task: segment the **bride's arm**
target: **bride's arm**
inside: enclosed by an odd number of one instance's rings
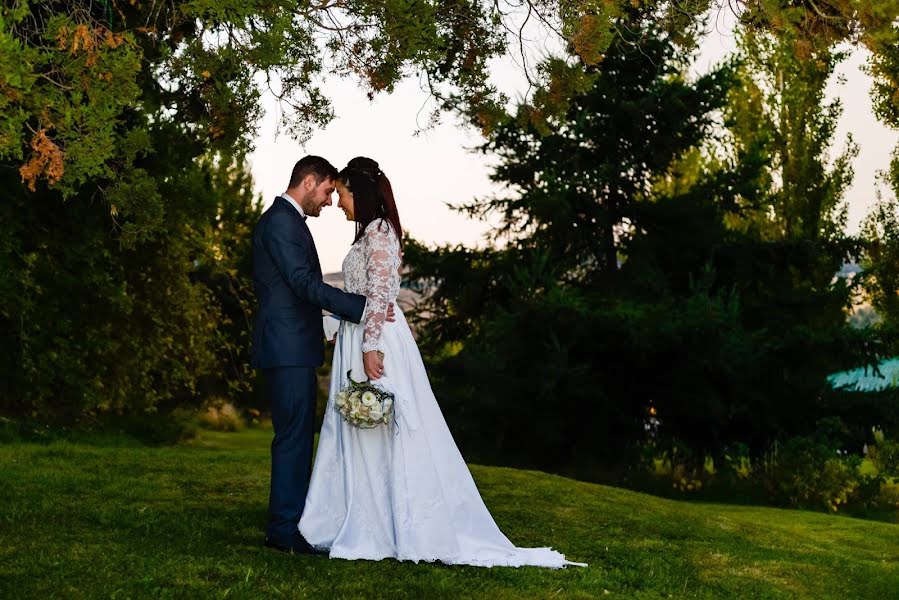
[[[396,236],[387,223],[379,224],[368,227],[364,235],[365,253],[367,276],[367,288],[364,292],[368,299],[364,321],[365,325],[364,329],[362,349],[363,353],[381,349],[380,338],[387,314],[388,306],[393,300],[390,296],[391,289],[395,287],[399,276],[399,246]]]

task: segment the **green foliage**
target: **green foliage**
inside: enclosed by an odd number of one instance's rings
[[[86,25],[74,12],[54,11],[44,2],[18,2],[0,10],[0,43],[5,51],[0,86],[4,91],[0,115],[0,159],[27,159],[20,169],[22,180],[34,191],[38,179],[46,179],[68,197],[76,195],[79,187],[96,178],[111,179],[115,172],[123,172],[123,162],[133,157],[121,151],[127,144],[128,131],[122,128],[124,113],[137,102],[140,90],[136,80],[140,69],[140,53],[133,35]],[[39,28],[32,27],[38,18],[42,22]]]
[[[842,109],[840,99],[825,101],[825,87],[835,68],[847,55],[827,47],[804,54],[801,41],[785,35],[773,36],[749,31],[740,36],[740,85],[733,88],[728,114],[735,147],[762,153],[770,162],[764,174],[769,186],[760,190],[763,195],[757,202],[763,237],[770,239],[833,240],[842,238],[846,220],[846,209],[843,197],[854,176],[850,161],[857,156],[858,148],[849,136],[844,150],[830,161],[831,145]]]
[[[251,182],[240,168],[228,187],[222,184],[236,170],[223,163],[190,163],[187,169],[175,162],[146,164],[160,177],[160,192],[177,199],[163,216],[169,235],[152,235],[124,246],[110,232],[109,214],[102,204],[82,198],[62,202],[56,194],[44,191],[36,198],[9,181],[5,184],[14,191],[0,210],[4,210],[5,243],[0,347],[10,359],[3,367],[2,410],[44,421],[66,423],[124,413],[149,415],[174,404],[195,401],[204,387],[207,392],[244,381],[249,325],[245,310],[250,298],[247,283],[248,237],[259,208],[253,208]],[[246,213],[241,220],[227,206],[240,201]],[[219,212],[230,221],[226,227],[218,220]]]
[[[487,66],[492,58],[527,43],[521,32],[512,32],[509,17],[521,5],[473,0],[433,1],[401,0],[328,3],[290,1],[181,0],[176,2],[18,0],[0,9],[0,90],[0,158],[18,161],[29,186],[43,179],[68,196],[96,178],[111,185],[123,177],[142,177],[133,170],[136,155],[127,151],[133,131],[145,129],[146,123],[130,119],[137,112],[179,125],[201,151],[246,153],[258,119],[262,93],[273,93],[288,110],[282,113],[285,129],[301,140],[334,116],[318,85],[328,73],[354,76],[371,94],[392,90],[401,77],[420,75],[441,110],[458,111],[487,132],[505,121],[506,96],[490,84]],[[535,89],[522,116],[543,133],[570,109],[571,100],[590,86],[611,45],[634,42],[620,24],[635,17],[654,20],[662,34],[683,48],[694,47],[702,14],[723,9],[705,0],[684,2],[567,0],[563,2],[529,2],[519,17],[539,21],[557,35],[565,50],[538,63],[532,78]],[[869,2],[825,6],[827,10],[777,2],[752,3],[734,8],[748,29],[792,35],[802,56],[825,50],[842,41],[865,43],[874,55],[875,94],[881,115],[890,119],[895,77],[895,19],[899,9],[897,2]],[[149,217],[146,227],[159,224]]]
[[[616,271],[621,236],[628,237],[627,224],[635,220],[638,202],[651,194],[653,179],[709,134],[713,110],[722,106],[729,83],[729,71],[725,67],[692,83],[685,78],[689,53],[663,36],[650,20],[620,26],[639,29],[618,41],[591,75],[589,89],[574,88],[567,114],[548,123],[551,133],[542,130],[523,117],[531,110],[527,105],[520,108],[520,119],[498,128],[482,151],[498,155],[500,162],[491,178],[508,186],[512,194],[464,207],[473,217],[496,213],[503,220],[497,234],[515,237],[528,236],[528,244],[548,250],[564,275],[574,279],[581,270],[591,279]]]
[[[863,223],[861,235],[866,243],[862,263],[866,297],[884,322],[884,328],[895,328],[899,323],[899,202],[882,198],[875,205]]]
[[[497,7],[473,1],[441,2],[379,1],[337,3],[194,0],[163,2],[19,1],[0,9],[0,91],[0,160],[21,161],[21,177],[33,192],[39,180],[71,198],[85,186],[98,188],[115,214],[143,229],[160,228],[165,201],[154,189],[155,177],[140,168],[140,156],[157,149],[146,144],[151,122],[177,127],[196,156],[207,154],[244,155],[251,147],[263,93],[273,93],[288,110],[282,112],[284,128],[301,140],[334,116],[319,87],[326,73],[352,74],[373,92],[392,90],[396,82],[413,71],[425,74],[440,107],[496,115],[506,99],[488,84],[487,62],[505,47],[496,22]],[[133,201],[134,190],[142,192],[140,206]]]
[[[130,3],[123,5],[93,3],[23,2],[2,9],[4,54],[3,109],[0,142],[1,179],[9,192],[2,208],[0,347],[9,360],[3,365],[0,411],[46,422],[83,424],[112,418],[166,421],[174,405],[197,405],[205,396],[223,394],[246,398],[253,386],[248,362],[251,292],[249,284],[250,233],[260,209],[242,154],[256,117],[259,92],[245,61],[270,69],[284,48],[264,48],[278,33],[270,29],[294,18],[282,8],[260,16],[260,23],[245,22],[247,3]],[[219,44],[212,33],[228,29],[223,14],[240,21],[246,33]]]
[[[254,381],[246,360],[249,329],[248,236],[259,210],[243,162],[259,116],[261,94],[272,93],[286,106],[284,126],[300,140],[334,116],[318,85],[327,74],[351,75],[372,95],[391,90],[404,75],[420,75],[441,110],[457,111],[491,135],[487,150],[501,156],[495,180],[508,183],[512,193],[466,210],[473,215],[499,214],[509,245],[501,250],[444,250],[432,257],[414,244],[407,254],[421,275],[438,281],[426,345],[432,355],[446,359],[444,381],[466,399],[482,392],[461,382],[486,373],[503,372],[480,410],[459,402],[460,423],[505,418],[513,401],[527,396],[532,414],[554,413],[544,449],[517,432],[528,425],[515,416],[493,451],[517,448],[532,460],[575,461],[597,452],[619,455],[623,442],[639,437],[649,401],[662,410],[667,435],[683,437],[698,448],[719,450],[738,438],[754,443],[802,428],[821,391],[821,374],[848,362],[867,333],[845,333],[841,319],[856,284],[830,278],[855,245],[843,235],[842,194],[851,179],[852,144],[828,167],[825,162],[840,104],[823,105],[823,86],[840,57],[830,51],[839,40],[864,43],[872,50],[877,114],[891,123],[895,101],[895,1],[814,7],[769,2],[744,5],[745,57],[693,82],[686,73],[706,2],[534,2],[526,10],[561,35],[565,50],[538,63],[535,90],[512,119],[505,112],[506,97],[489,83],[487,65],[509,45],[503,4],[473,0],[324,2],[204,0],[157,2],[18,0],[0,7],[0,180],[10,192],[0,212],[0,351],[11,358],[0,373],[0,410],[45,421],[72,422],[118,413],[148,415],[218,394],[250,401]],[[868,256],[875,304],[888,308],[894,288],[889,216],[884,212]],[[562,397],[580,403],[577,410],[544,410]],[[867,349],[877,353],[888,336],[883,328]],[[589,423],[606,429],[599,442]]]
[[[792,438],[780,444],[775,444],[770,454],[763,463],[762,479],[770,495],[775,501],[796,506],[824,508],[836,512],[841,505],[845,505],[859,484],[857,471],[862,459],[855,454],[841,455],[847,433],[838,421],[819,421],[816,431],[808,436]]]
[[[814,431],[775,442],[764,452],[753,452],[746,444],[736,443],[725,449],[723,455],[715,457],[697,452],[680,440],[652,439],[640,445],[641,462],[626,473],[631,487],[675,498],[689,497],[699,499],[796,507],[894,521],[899,517],[899,479],[896,475],[897,444],[876,427],[863,436],[864,444],[855,439],[855,434],[839,418],[830,417],[817,421]]]
[[[899,126],[899,99],[895,92],[899,87],[899,46],[895,42],[896,37],[899,36],[899,28],[894,25],[888,32],[892,39],[888,37],[874,48],[871,62],[869,66],[869,71],[873,79],[872,95],[874,112],[881,121],[894,128]]]
[[[425,73],[440,107],[498,114],[504,98],[487,84],[486,62],[503,48],[493,6],[476,2],[374,2],[334,3],[203,0],[152,2],[21,0],[0,9],[0,181],[10,191],[0,210],[0,349],[9,359],[0,370],[0,411],[45,422],[83,424],[112,418],[160,419],[176,405],[198,406],[205,397],[226,395],[253,405],[254,376],[248,363],[252,294],[249,283],[250,232],[260,212],[244,162],[259,117],[261,94],[272,93],[285,105],[284,126],[300,140],[334,116],[318,85],[328,73],[353,75],[373,92],[391,90],[399,79],[414,71]]]
[[[204,431],[191,444],[164,448],[139,447],[126,442],[105,446],[72,442],[0,445],[0,522],[5,560],[0,561],[0,594],[5,598],[44,598],[48,596],[209,597],[249,598],[294,597],[480,599],[632,597],[765,598],[796,596],[815,598],[889,598],[899,584],[899,568],[893,560],[899,537],[896,525],[801,511],[670,500],[530,471],[472,466],[473,477],[499,527],[516,545],[550,546],[590,565],[587,569],[486,568],[392,561],[349,561],[310,556],[287,556],[262,547],[268,480],[270,430],[249,429],[237,434]]]
[[[501,157],[493,179],[508,183],[514,194],[463,208],[474,216],[501,215],[499,234],[512,238],[504,250],[469,251],[444,249],[431,257],[413,245],[405,256],[419,277],[439,281],[427,307],[429,351],[437,355],[446,344],[462,343],[462,351],[445,359],[444,388],[451,397],[467,398],[449,409],[456,428],[473,450],[476,443],[486,455],[545,467],[562,465],[589,457],[621,455],[621,449],[642,433],[641,417],[648,401],[666,388],[667,364],[651,360],[670,339],[682,346],[671,355],[707,342],[701,334],[682,336],[684,332],[725,330],[691,299],[648,293],[645,298],[619,295],[624,281],[617,266],[624,247],[633,244],[650,219],[654,180],[710,132],[712,111],[725,103],[729,72],[725,68],[690,84],[686,79],[687,55],[661,36],[650,21],[629,25],[635,38],[612,47],[597,70],[590,91],[574,98],[564,121],[554,122],[554,132],[546,135],[526,119],[498,128],[484,149]],[[713,301],[725,321],[732,312],[726,293]],[[635,387],[632,374],[650,365],[655,372]],[[529,423],[538,414],[541,421],[541,439],[535,444]],[[672,311],[693,315],[686,321],[672,317]]]
[[[745,40],[745,55],[692,82],[685,76],[691,56],[637,10],[618,28],[633,37],[614,43],[592,73],[590,90],[571,98],[568,112],[545,133],[526,118],[498,127],[483,150],[499,157],[493,180],[506,185],[509,193],[461,208],[471,216],[500,218],[496,236],[507,241],[503,248],[478,251],[444,248],[431,254],[412,244],[406,258],[417,276],[435,285],[425,309],[424,346],[438,368],[441,395],[453,399],[446,411],[465,448],[488,460],[576,471],[633,462],[653,408],[661,425],[652,429],[662,443],[685,443],[696,462],[686,470],[700,470],[707,455],[719,462],[729,447],[743,442],[758,456],[774,441],[808,433],[827,412],[821,398],[828,388],[825,375],[884,351],[884,341],[867,330],[851,330],[845,314],[858,283],[833,276],[861,246],[844,234],[843,192],[851,178],[852,145],[829,165],[827,156],[840,106],[823,102],[823,90],[839,54],[799,55],[793,40],[754,36]],[[528,423],[537,417],[542,427],[537,437]]]
[[[890,477],[899,478],[899,444],[895,441],[887,439],[882,430],[873,427],[874,442],[869,451],[869,457],[878,472]]]

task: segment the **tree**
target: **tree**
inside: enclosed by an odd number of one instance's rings
[[[245,393],[250,385],[246,371],[249,332],[244,306],[250,299],[247,283],[248,233],[258,211],[249,179],[242,166],[223,163],[182,161],[175,143],[168,157],[157,156],[144,167],[160,179],[160,192],[174,200],[163,215],[165,235],[155,234],[123,247],[111,230],[108,208],[84,194],[62,203],[54,193],[29,193],[16,184],[14,172],[3,171],[8,189],[14,190],[3,204],[3,244],[0,292],[0,349],[7,358],[2,368],[0,407],[5,412],[53,423],[97,422],[115,415],[150,415],[182,404],[196,404],[206,394],[231,390]],[[243,215],[228,209],[238,203]]]
[[[759,455],[775,440],[805,432],[828,411],[819,398],[827,389],[826,375],[851,363],[879,344],[865,332],[853,332],[844,318],[854,284],[833,276],[858,245],[844,233],[843,194],[851,178],[852,144],[830,164],[829,153],[840,103],[823,103],[823,88],[839,56],[828,52],[803,57],[789,41],[758,32],[745,42],[746,54],[693,82],[685,77],[690,57],[647,16],[636,11],[622,28],[635,37],[613,44],[591,77],[591,88],[571,98],[569,111],[543,134],[526,118],[498,128],[483,149],[500,157],[494,179],[508,185],[508,194],[462,208],[477,217],[499,214],[504,247],[479,251],[443,248],[432,254],[414,246],[406,256],[421,277],[436,281],[424,333],[432,360],[441,366],[443,393],[454,399],[448,411],[463,439],[488,460],[519,462],[553,469],[626,462],[630,451],[646,440],[650,413],[662,421],[654,441],[691,448],[700,464],[705,455],[720,458],[730,445],[743,442]],[[539,414],[539,437],[526,424]]]
[[[200,399],[206,394],[249,390],[248,237],[259,209],[243,162],[259,115],[261,93],[274,93],[290,110],[284,113],[286,128],[300,139],[333,116],[316,83],[323,71],[353,74],[373,92],[390,90],[412,64],[428,73],[433,91],[447,101],[467,98],[488,112],[495,95],[486,83],[485,63],[496,49],[498,36],[479,3],[363,2],[352,3],[192,1],[154,2],[18,0],[0,7],[0,172],[11,192],[4,206],[0,329],[3,349],[14,359],[5,364],[0,409],[48,421],[71,422],[118,413],[145,413]]]
[[[633,245],[648,229],[671,223],[670,217],[683,215],[687,223],[708,211],[713,231],[721,231],[719,208],[706,202],[709,190],[678,192],[669,204],[658,184],[713,134],[716,113],[725,105],[733,76],[726,66],[694,81],[687,80],[690,50],[679,46],[648,15],[635,10],[620,27],[626,38],[615,42],[590,77],[591,87],[573,98],[564,117],[548,120],[549,132],[543,134],[529,118],[520,118],[498,127],[482,150],[500,156],[493,178],[508,185],[509,193],[461,208],[476,216],[500,215],[499,235],[508,238],[504,248],[479,251],[442,249],[432,256],[413,246],[405,255],[418,276],[438,281],[428,306],[427,339],[432,356],[443,357],[444,392],[457,399],[450,411],[457,431],[467,440],[496,440],[495,446],[479,448],[485,455],[551,468],[587,460],[611,460],[643,433],[643,419],[654,395],[649,382],[659,378],[659,369],[645,354],[684,333],[684,321],[665,322],[680,301],[670,293],[663,273],[647,259],[637,271],[630,269],[630,253],[642,253]],[[704,246],[697,244],[695,256],[686,256],[684,244],[665,251],[683,260],[676,277],[681,288],[690,288],[689,277],[705,265]],[[535,441],[530,424],[539,414],[540,438]],[[680,238],[707,239],[680,228]],[[672,230],[686,223],[677,219]]]
[[[57,405],[63,421],[111,410],[149,409],[179,398],[197,399],[199,389],[247,388],[245,366],[224,340],[242,336],[237,308],[246,302],[245,239],[254,213],[242,164],[259,114],[261,94],[271,92],[283,102],[286,129],[301,139],[333,116],[316,83],[325,72],[352,76],[372,94],[389,90],[404,76],[417,74],[432,95],[437,110],[455,112],[486,133],[524,131],[532,141],[556,131],[549,144],[565,141],[555,126],[579,111],[585,92],[603,84],[604,70],[614,72],[614,56],[643,50],[628,21],[635,12],[656,23],[654,36],[686,49],[694,42],[698,20],[710,3],[557,1],[524,3],[525,13],[561,39],[563,48],[529,72],[535,87],[516,116],[506,115],[504,94],[490,85],[487,66],[493,57],[526,40],[510,28],[523,20],[505,13],[511,4],[479,1],[365,0],[354,2],[187,0],[177,2],[16,0],[0,6],[0,172],[10,191],[2,227],[0,342],[16,359],[5,371],[2,408],[49,418]],[[498,255],[512,264],[525,252],[526,278],[558,280],[579,293],[593,293],[616,275],[616,266],[641,217],[629,194],[653,196],[648,179],[671,167],[664,153],[677,154],[677,144],[660,152],[660,162],[643,165],[640,154],[607,137],[634,173],[618,177],[610,170],[601,181],[617,185],[594,206],[586,180],[549,190],[573,216],[586,207],[602,227],[580,229],[572,242],[565,238],[564,219],[548,219],[540,235],[563,260],[556,278],[527,244]],[[886,116],[896,102],[888,89],[894,78],[895,2],[847,6],[746,3],[739,8],[742,21],[761,30],[790,30],[800,42],[848,40],[866,44],[874,53],[879,105]],[[666,70],[673,83],[652,93],[670,93],[672,113],[636,106],[630,114],[678,121],[682,102],[697,98],[674,69]],[[509,286],[485,272],[488,293],[505,293]],[[680,122],[687,139],[705,127],[688,122]],[[230,230],[220,221],[227,213],[242,224]],[[84,308],[67,315],[67,302],[80,302]],[[214,374],[226,355],[229,375]],[[472,320],[460,319],[458,328],[472,330]],[[645,139],[622,125],[618,133]],[[566,173],[564,161],[555,160],[558,173]],[[577,296],[568,296],[575,307],[585,305]],[[134,340],[121,342],[126,327]],[[100,306],[111,311],[105,324]]]
[[[125,233],[140,235],[159,225],[164,202],[152,176],[133,166],[152,150],[148,133],[154,124],[168,123],[180,130],[197,157],[206,153],[242,154],[248,149],[260,110],[259,98],[266,89],[292,109],[283,113],[285,127],[300,139],[333,116],[317,85],[323,70],[356,74],[373,92],[390,89],[411,64],[427,72],[436,93],[444,82],[457,83],[455,97],[470,98],[486,111],[495,95],[486,81],[485,62],[499,50],[498,37],[482,7],[476,2],[430,3],[408,1],[343,3],[234,1],[120,2],[115,0],[63,2],[19,0],[0,10],[3,97],[0,106],[0,159],[22,161],[19,174],[32,191],[41,179],[67,197],[87,186],[98,186]],[[140,190],[140,206],[135,205],[133,190]]]
[[[286,128],[300,139],[333,116],[317,84],[323,72],[355,76],[372,94],[388,90],[409,73],[421,76],[440,109],[457,111],[487,132],[505,119],[505,96],[489,84],[487,63],[510,47],[527,45],[522,33],[529,20],[537,20],[565,49],[549,56],[528,74],[535,88],[528,100],[527,118],[545,131],[548,120],[565,114],[570,98],[589,85],[590,70],[602,62],[611,43],[625,38],[620,18],[635,7],[656,19],[661,31],[687,48],[696,41],[696,25],[708,11],[734,10],[746,27],[790,33],[800,48],[829,47],[844,41],[864,44],[873,52],[873,70],[879,82],[874,94],[885,119],[899,103],[892,93],[897,75],[895,55],[899,3],[868,0],[850,5],[741,2],[726,7],[715,2],[557,0],[523,3],[524,10],[514,11],[515,3],[462,0],[444,1],[408,0],[336,2],[185,0],[175,2],[14,0],[0,10],[0,158],[19,163],[23,180],[32,187],[40,178],[68,196],[89,181],[102,180],[105,193],[120,219],[139,231],[154,226],[153,212],[132,208],[128,187],[140,187],[158,205],[151,179],[129,168],[147,148],[144,124],[131,118],[136,109],[158,121],[169,120],[190,132],[198,151],[246,151],[260,111],[259,98],[264,91],[274,93],[289,109],[283,113]]]

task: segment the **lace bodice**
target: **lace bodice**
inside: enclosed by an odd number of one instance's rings
[[[353,244],[343,262],[344,283],[346,291],[367,296],[368,300],[363,318],[364,328],[362,351],[383,350],[379,342],[386,317],[388,304],[396,301],[400,286],[400,250],[398,238],[387,220],[378,219],[367,226],[363,235],[357,242]]]

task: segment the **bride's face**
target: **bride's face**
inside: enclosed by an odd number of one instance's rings
[[[354,205],[353,194],[346,186],[343,182],[339,181],[336,184],[336,190],[339,196],[338,207],[342,209],[345,214],[348,221],[354,221]]]

